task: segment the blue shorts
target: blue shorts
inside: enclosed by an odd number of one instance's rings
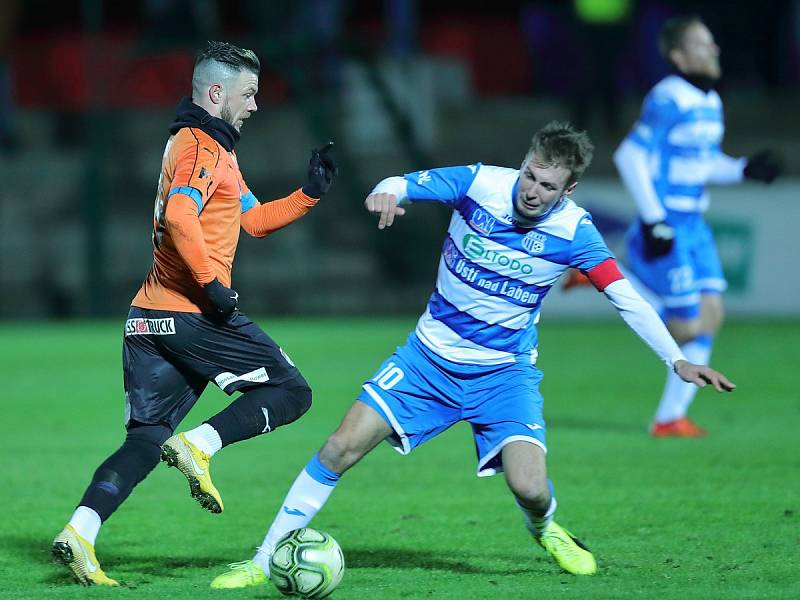
[[[643,237],[637,221],[630,227],[627,243],[628,263],[635,276],[651,291],[660,298],[663,318],[693,319],[699,315],[701,294],[720,294],[728,287],[711,230],[699,215],[692,215],[679,224],[670,223],[675,227],[675,239],[673,249],[669,254],[649,261],[645,258]]]
[[[387,439],[401,454],[408,454],[414,448],[441,433],[459,421],[468,421],[472,427],[478,461],[477,476],[488,476],[502,471],[501,449],[512,441],[523,441],[534,444],[546,452],[545,425],[542,415],[542,397],[537,389],[543,375],[534,365],[513,363],[497,365],[464,365],[446,360],[431,351],[412,332],[406,345],[399,348],[364,385],[358,399],[377,411],[393,429],[393,434]]]

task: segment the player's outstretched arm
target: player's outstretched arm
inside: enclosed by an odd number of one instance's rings
[[[677,360],[674,365],[674,372],[685,381],[689,383],[693,383],[699,387],[704,387],[708,384],[713,385],[716,390],[720,392],[726,391],[729,392],[733,391],[736,387],[725,375],[709,367],[690,363],[685,360]]]
[[[378,228],[383,229],[392,225],[396,216],[403,216],[406,210],[397,204],[397,195],[389,193],[372,193],[365,199],[365,208],[370,212],[379,216]]]
[[[634,289],[626,279],[622,278],[613,281],[601,289],[626,322],[667,364],[672,366],[676,374],[685,381],[701,387],[711,384],[718,391],[733,391],[736,387],[725,375],[709,367],[688,362],[656,312]],[[594,282],[598,281],[598,276],[589,271],[588,276]]]

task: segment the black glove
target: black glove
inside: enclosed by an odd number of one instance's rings
[[[334,144],[331,140],[321,148],[312,150],[308,171],[308,183],[301,189],[305,194],[313,198],[320,198],[329,190],[334,178],[338,173],[338,169],[334,160],[328,153]]]
[[[764,182],[768,184],[773,182],[782,172],[782,166],[780,161],[776,155],[768,150],[763,150],[748,159],[744,169],[744,176],[749,179],[752,179]]]
[[[644,237],[645,253],[646,260],[652,260],[670,253],[673,246],[675,234],[674,228],[664,221],[651,224],[641,223],[642,232]]]
[[[217,320],[224,323],[228,321],[238,308],[238,293],[222,284],[217,277],[212,280],[212,281],[204,285],[203,288],[209,300],[213,310],[213,317]]]

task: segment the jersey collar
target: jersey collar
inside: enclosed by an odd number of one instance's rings
[[[193,103],[190,97],[183,97],[177,107],[175,120],[169,125],[169,131],[173,135],[186,126],[200,129],[213,138],[230,153],[240,138],[240,133],[231,125],[222,119],[212,116],[203,108]]]

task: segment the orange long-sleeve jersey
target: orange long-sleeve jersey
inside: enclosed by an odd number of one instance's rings
[[[298,190],[284,198],[260,204],[245,183],[238,166],[235,153],[226,151],[215,139],[199,129],[186,126],[170,137],[165,148],[155,205],[153,238],[154,252],[153,264],[142,286],[132,302],[135,307],[182,312],[204,312],[210,308],[201,286],[217,277],[225,286],[231,286],[232,265],[238,243],[240,227],[255,237],[262,237],[285,226],[304,215],[318,201]]]

